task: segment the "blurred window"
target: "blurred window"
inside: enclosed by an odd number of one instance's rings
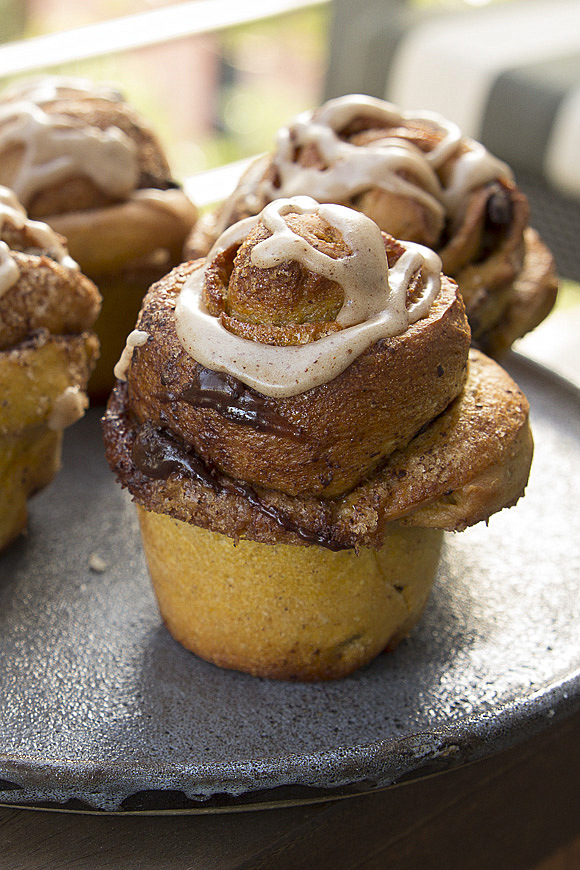
[[[276,130],[296,113],[319,102],[324,90],[330,0],[272,0],[242,4],[237,0],[201,0],[177,3],[166,0],[83,0],[0,0],[0,87],[25,76],[48,73],[78,76],[114,83],[150,121],[165,146],[175,176],[179,178],[263,151],[271,147]],[[204,22],[206,13],[210,22],[219,16],[219,23],[204,33],[194,33]],[[258,19],[242,25],[237,21],[254,15]]]

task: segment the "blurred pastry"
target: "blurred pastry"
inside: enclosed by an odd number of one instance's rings
[[[272,202],[259,214],[226,229],[206,259],[182,264],[150,289],[116,372],[118,379],[104,418],[108,463],[137,503],[145,549],[162,616],[173,635],[188,648],[218,665],[274,678],[312,680],[345,676],[409,633],[424,608],[437,567],[443,529],[461,530],[516,502],[526,485],[532,452],[526,399],[506,373],[476,349],[470,353],[470,332],[456,283],[442,275],[440,257],[421,245],[396,241],[362,213],[339,205],[321,205],[307,196]]]
[[[249,167],[232,196],[215,212],[203,217],[188,239],[184,254],[192,258],[205,255],[218,234],[235,221],[259,212],[267,202],[279,197],[307,194],[322,202],[337,202],[363,211],[384,230],[400,239],[415,241],[439,251],[444,273],[456,279],[463,295],[475,345],[496,357],[510,347],[514,340],[536,326],[549,313],[555,301],[557,284],[552,256],[535,231],[528,226],[529,211],[526,198],[518,188],[508,166],[491,155],[481,144],[463,135],[454,124],[431,112],[405,112],[384,101],[357,94],[331,100],[315,111],[303,113],[279,131],[274,152],[261,157]]]
[[[145,120],[112,88],[85,80],[49,77],[24,81],[6,89],[0,96],[0,183],[12,187],[32,218],[41,218],[67,239],[70,254],[98,286],[103,296],[103,308],[97,327],[101,342],[101,357],[90,386],[91,396],[104,400],[113,383],[112,370],[138,312],[146,288],[181,260],[182,243],[196,220],[196,209],[172,178],[161,145]]]
[[[69,255],[62,239],[43,222],[31,221],[13,193],[5,187],[0,187],[0,396],[0,550],[27,527],[27,498],[49,483],[59,469],[63,430],[82,416],[88,404],[85,389],[98,355],[98,341],[91,329],[99,313],[100,297],[95,285],[84,276]]]

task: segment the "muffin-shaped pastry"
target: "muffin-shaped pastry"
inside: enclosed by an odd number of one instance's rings
[[[534,230],[528,226],[528,205],[509,168],[478,143],[462,135],[456,125],[433,113],[403,112],[387,102],[365,96],[353,95],[332,100],[313,112],[305,112],[278,133],[275,151],[258,159],[248,169],[231,197],[215,212],[202,219],[186,243],[186,256],[203,256],[217,235],[233,222],[260,211],[266,203],[278,197],[309,194],[321,202],[340,203],[364,212],[387,232],[400,239],[418,242],[439,251],[444,272],[458,281],[466,306],[475,344],[496,356],[547,316],[555,300],[557,286],[553,258]]]
[[[27,498],[49,483],[59,469],[63,430],[83,415],[88,403],[85,389],[98,355],[98,340],[90,330],[99,313],[100,297],[95,285],[84,276],[69,255],[62,239],[43,222],[30,220],[11,190],[0,186],[0,395],[0,550],[27,527]]]
[[[97,328],[101,342],[101,357],[89,389],[93,397],[104,400],[113,384],[112,371],[148,287],[181,260],[182,243],[196,220],[196,208],[172,179],[162,147],[144,119],[114,89],[82,80],[49,77],[27,81],[9,88],[0,95],[0,182],[12,188],[32,218],[41,218],[67,239],[70,254],[97,284],[103,296],[103,309]]]
[[[137,502],[145,550],[163,618],[172,634],[185,646],[218,665],[270,677],[309,680],[335,678],[350,673],[405,636],[421,614],[436,572],[443,529],[460,530],[517,501],[526,484],[532,453],[527,401],[502,368],[475,349],[469,358],[470,332],[456,283],[442,275],[439,256],[419,244],[396,241],[362,213],[336,204],[322,205],[305,196],[271,202],[260,214],[233,225],[221,236],[205,260],[184,263],[151,288],[116,372],[118,379],[103,422],[111,469]]]

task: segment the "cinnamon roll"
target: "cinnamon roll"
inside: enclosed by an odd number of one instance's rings
[[[71,255],[98,286],[103,296],[103,310],[97,327],[103,352],[90,386],[91,396],[104,400],[113,383],[112,370],[148,286],[180,261],[183,241],[197,218],[195,207],[172,178],[162,147],[146,121],[111,87],[78,79],[48,77],[21,82],[6,89],[0,96],[0,183],[12,187],[32,218],[41,219],[66,238]]]
[[[82,274],[70,256],[62,239],[43,222],[30,220],[12,191],[0,186],[0,394],[0,550],[27,527],[27,498],[49,483],[59,469],[63,430],[83,415],[88,403],[85,389],[98,355],[98,341],[91,329],[99,313],[100,297],[95,285]]]
[[[137,503],[146,555],[163,619],[174,636],[189,649],[218,665],[274,678],[312,680],[343,677],[400,641],[420,617],[436,572],[443,529],[460,530],[517,501],[526,485],[532,451],[526,399],[506,373],[478,350],[470,351],[470,331],[456,283],[442,274],[440,257],[422,244],[396,241],[361,212],[303,196],[271,201],[259,215],[242,220],[223,232],[205,260],[185,262],[151,288],[115,373],[118,379],[103,420],[108,463]]]
[[[498,356],[518,338],[537,325],[552,309],[557,289],[553,258],[537,234],[528,227],[529,211],[526,198],[518,188],[509,166],[492,156],[481,144],[463,135],[455,124],[431,112],[405,112],[386,102],[360,95],[352,95],[331,100],[315,111],[302,113],[278,133],[275,151],[254,161],[229,199],[216,211],[203,218],[188,239],[184,254],[192,257],[205,255],[213,239],[231,223],[261,210],[272,198],[308,194],[322,202],[340,203],[364,212],[384,230],[398,238],[418,242],[435,249],[441,257],[444,273],[457,280],[464,299],[475,344],[487,352]]]

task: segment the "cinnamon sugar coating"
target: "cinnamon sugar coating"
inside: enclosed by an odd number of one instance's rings
[[[204,368],[178,338],[175,309],[180,292],[193,284],[205,297],[211,316],[243,323],[250,341],[260,341],[261,330],[274,328],[287,338],[315,309],[341,330],[333,310],[334,287],[313,278],[304,294],[304,264],[320,262],[306,254],[298,270],[289,271],[283,257],[285,228],[264,259],[264,216],[248,235],[248,224],[221,238],[211,262],[186,262],[149,289],[139,318],[130,358],[111,397],[104,420],[107,459],[118,478],[143,508],[238,539],[322,546],[332,550],[382,546],[390,522],[459,531],[516,502],[524,492],[533,453],[526,398],[505,371],[479,351],[472,350],[463,301],[453,281],[441,275],[420,317],[397,332],[387,333],[359,353],[341,373],[295,394],[263,395],[235,378],[228,370]],[[382,249],[393,277],[411,249],[384,234],[378,237],[378,269],[382,263]],[[398,292],[406,293],[407,311],[421,295],[426,260],[415,260]],[[317,223],[314,236],[344,257],[344,241]],[[294,231],[312,232],[314,225],[297,210]],[[362,295],[370,279],[357,258],[356,278]],[[233,277],[236,303],[226,316]],[[244,298],[242,321],[237,318],[239,298]],[[257,274],[260,263],[268,277]]]
[[[12,192],[3,186],[0,190],[0,396],[0,544],[0,551],[27,527],[27,499],[48,484],[61,467],[62,431],[82,417],[88,405],[86,386],[99,354],[99,342],[91,328],[99,313],[101,298],[94,284],[82,274],[68,254],[64,241],[45,224],[30,220]]]
[[[38,330],[45,330],[54,335],[80,334],[91,328],[97,318],[100,308],[100,296],[94,284],[80,272],[66,268],[45,255],[30,254],[13,251],[12,256],[20,271],[20,276],[17,282],[0,296],[0,351],[13,347]]]
[[[42,102],[41,110],[51,117],[61,116],[80,130],[88,127],[103,131],[115,128],[127,137],[133,143],[138,174],[135,188],[165,188],[173,186],[170,170],[159,140],[145,119],[118,94],[115,99],[103,98],[96,89],[94,94],[68,92],[56,93],[54,99]],[[116,201],[89,177],[73,173],[54,183],[49,182],[36,192],[24,203],[30,216],[34,218],[44,218],[68,212],[102,207]],[[12,187],[22,168],[22,163],[26,156],[26,146],[16,141],[3,148],[0,154],[0,184]],[[8,100],[0,93],[0,105],[18,101],[18,92]]]
[[[11,191],[3,187],[0,191],[0,241],[4,246],[4,266],[12,265],[12,278],[0,283],[0,350],[11,348],[38,332],[47,332],[54,335],[80,334],[91,329],[99,314],[101,298],[96,286],[80,270],[76,264],[68,255],[65,239],[53,231],[45,224],[30,220]]]
[[[135,321],[146,289],[181,261],[184,240],[197,219],[197,208],[172,177],[162,144],[147,121],[114,88],[98,82],[58,76],[45,76],[18,81],[0,93],[0,182],[12,186],[32,217],[44,220],[65,239],[71,256],[97,285],[103,298],[97,330],[102,351],[88,389],[92,400],[104,403],[114,383],[113,368],[123,348],[125,338]]]
[[[492,356],[499,357],[509,349],[515,340],[540,324],[549,314],[556,300],[558,289],[558,280],[555,272],[553,256],[544,244],[536,231],[528,226],[524,232],[526,252],[522,268],[513,284],[509,297],[509,302],[500,322],[491,325],[481,338],[481,343]]]
[[[383,102],[348,96],[327,103],[311,113],[304,113],[280,131],[276,150],[251,164],[234,192],[213,215],[204,216],[190,235],[184,254],[193,258],[205,255],[215,237],[228,225],[259,211],[274,197],[305,193],[325,202],[337,202],[364,212],[386,232],[400,239],[419,242],[435,249],[441,255],[443,272],[456,280],[464,297],[474,342],[486,352],[497,354],[534,327],[549,313],[555,301],[557,282],[553,257],[538,236],[531,243],[528,201],[510,176],[509,170],[489,155],[490,166],[499,166],[466,185],[460,196],[454,195],[458,180],[471,160],[487,159],[481,145],[455,132],[446,120],[415,117]],[[530,283],[530,260],[534,262],[539,247],[548,266]],[[528,310],[523,306],[515,284],[526,273]],[[351,99],[355,107],[341,116]],[[334,171],[337,184],[329,183]]]
[[[263,426],[243,425],[235,410],[224,413],[207,406],[223,386],[203,387],[210,373],[185,352],[175,332],[174,310],[177,297],[188,276],[202,264],[183,264],[149,290],[136,327],[150,336],[146,343],[135,350],[128,372],[128,405],[137,424],[147,421],[172,433],[208,465],[233,478],[291,495],[335,497],[351,490],[383,464],[387,456],[408,443],[420,428],[442,412],[461,390],[465,378],[469,336],[463,305],[454,283],[446,279],[428,315],[395,338],[382,339],[354,360],[343,373],[329,382],[297,395],[274,399],[260,395],[242,385],[230,383],[225,390],[241,390],[241,405],[258,409]]]
[[[121,484],[128,488],[137,503],[150,510],[233,537],[270,543],[321,544],[333,549],[382,546],[387,525],[394,520],[411,525],[460,530],[489,517],[492,513],[515,503],[524,491],[528,477],[533,448],[529,425],[529,409],[526,397],[503,369],[477,350],[471,350],[465,387],[449,407],[403,448],[394,452],[375,473],[345,496],[331,499],[311,496],[293,497],[258,486],[243,490],[228,476],[206,469],[206,479],[192,471],[194,454],[190,447],[163,429],[155,429],[152,437],[174,446],[175,470],[162,477],[152,477],[139,470],[134,460],[134,444],[143,426],[133,417],[127,384],[118,383],[112,395],[104,422],[107,457]]]

